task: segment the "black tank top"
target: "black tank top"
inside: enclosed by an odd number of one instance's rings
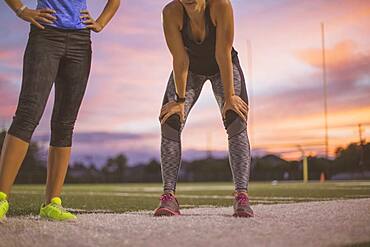
[[[216,60],[215,56],[216,44],[216,27],[211,20],[209,4],[207,3],[205,11],[205,21],[206,35],[204,41],[201,43],[196,42],[193,38],[190,23],[190,19],[183,5],[183,27],[181,31],[184,44],[186,50],[189,56],[190,63],[189,70],[197,74],[210,76],[215,74],[219,72],[219,67]],[[233,62],[237,60],[238,52],[232,47],[232,58]]]

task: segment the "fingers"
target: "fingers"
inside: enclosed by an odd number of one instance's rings
[[[81,14],[80,17],[82,19],[91,20],[93,19],[90,14],[88,10],[84,10],[79,13]]]
[[[241,110],[243,113],[245,117],[246,120],[246,122],[248,118],[249,108],[248,104],[242,100],[240,101],[242,101]]]
[[[47,23],[52,24],[53,22],[53,21],[46,19],[48,18],[40,17],[35,17],[35,20],[45,23]]]
[[[164,124],[169,117],[175,114],[178,114],[180,118],[180,122],[183,123],[185,122],[185,115],[183,107],[180,106],[182,105],[177,105],[177,103],[175,102],[169,102],[162,107],[159,118],[161,124]]]
[[[246,105],[242,105],[241,104],[240,109],[247,114],[249,110],[248,107],[244,106]]]
[[[95,32],[99,32],[102,29],[95,20],[96,19],[92,18],[89,12],[90,11],[84,10],[79,13],[81,13],[80,18],[80,19],[84,20],[82,21],[85,25],[86,23],[86,27],[95,31]]]
[[[238,114],[241,119],[245,122],[247,122],[248,110],[246,108],[242,107],[241,107],[237,106],[239,107],[234,107],[230,109],[227,110],[231,110]],[[227,109],[225,113],[225,117],[226,119],[226,115]]]
[[[168,103],[164,105],[161,109],[160,115],[159,118],[161,120],[165,114],[166,115],[168,112],[168,111],[170,103]]]
[[[240,98],[240,101],[238,101],[235,103],[229,104],[225,103],[225,104],[222,111],[222,115],[225,120],[226,118],[226,114],[230,109],[230,111],[234,111],[244,122],[247,122],[248,113],[249,109],[247,104],[243,101]]]
[[[244,122],[247,122],[247,119],[243,112],[238,109],[235,110],[235,111]]]
[[[169,117],[175,114],[176,113],[168,112],[169,113],[165,114],[161,121],[161,125],[162,125],[166,122]]]
[[[86,14],[84,14],[80,16],[81,19],[90,18],[90,15]]]
[[[87,25],[95,26],[91,24],[94,24],[95,21],[92,19],[88,19],[82,22],[85,24],[89,24]]]
[[[89,29],[95,29],[97,27],[94,25],[87,25],[85,26]]]
[[[162,116],[167,113],[167,105],[168,104],[164,105],[161,109],[160,114],[160,119],[161,117]]]
[[[90,15],[89,11],[87,10],[83,10],[79,13],[84,14]]]
[[[40,24],[40,23],[35,20],[36,19],[31,18],[30,21],[30,22],[38,28],[41,29],[45,29],[45,27]]]
[[[53,14],[57,13],[56,12],[55,10],[47,8],[43,8],[45,9],[39,9],[40,13]]]
[[[174,102],[169,102],[165,104],[161,109],[161,115],[162,113],[163,112],[164,112],[168,110],[168,108],[172,107],[174,104]]]
[[[249,112],[249,105],[244,102],[242,105],[242,108],[246,110],[245,111]]]
[[[161,120],[164,116],[165,115],[169,112],[167,111],[161,111],[159,118],[160,120],[161,122]]]
[[[244,100],[240,99],[240,100],[242,104],[245,108],[249,109],[249,106]]]
[[[248,105],[244,100],[239,97],[238,98],[238,103],[237,107],[239,111],[239,112],[243,114],[243,118],[246,122],[247,120],[249,110],[249,106]]]
[[[39,17],[42,17],[47,19],[51,21],[55,21],[57,18],[54,16],[48,13],[42,13],[42,11],[39,15]]]
[[[159,118],[161,122],[165,115],[166,116],[168,114],[170,114],[170,116],[174,114],[179,113],[176,109],[168,108],[167,106],[167,108],[162,110],[160,114],[160,117]]]
[[[242,109],[241,110],[241,111],[245,119],[246,122],[248,118],[248,110]]]

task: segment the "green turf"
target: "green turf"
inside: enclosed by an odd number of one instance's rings
[[[157,206],[159,197],[161,193],[161,184],[100,184],[98,185],[86,184],[84,185],[65,185],[63,195],[64,206],[68,208],[73,208],[76,212],[88,213],[97,211],[108,212],[122,212],[142,210],[152,210]],[[304,184],[300,182],[285,182],[274,185],[270,183],[250,183],[250,198],[252,204],[294,203],[295,202],[312,201],[356,198],[370,198],[370,181],[352,181],[350,182],[336,182],[314,183]],[[217,206],[230,206],[232,203],[232,196],[233,188],[232,183],[178,183],[177,196],[182,207]],[[44,186],[40,185],[15,185],[10,200],[11,205],[9,215],[22,215],[37,214],[43,199]]]

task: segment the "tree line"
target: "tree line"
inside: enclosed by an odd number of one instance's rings
[[[154,159],[144,164],[138,164],[134,166],[128,166],[127,157],[123,154],[119,154],[114,157],[109,158],[101,168],[97,168],[93,163],[87,164],[80,162],[73,163],[69,168],[66,179],[66,183],[110,183],[133,182],[161,182],[161,170],[160,163]],[[310,180],[318,180],[323,172],[327,179],[370,179],[370,143],[364,143],[360,144],[352,143],[346,147],[336,149],[335,159],[328,159],[312,156],[308,157],[309,177]],[[303,180],[303,169],[302,160],[292,161],[288,161],[272,154],[261,157],[252,157],[250,177],[251,181],[292,180]],[[218,159],[210,157],[205,159],[189,161],[183,161],[181,167],[179,177],[179,181],[197,182],[206,181],[232,181],[232,175],[228,158]],[[37,143],[31,143],[27,154],[16,180],[16,183],[44,183],[46,180],[46,159],[40,155],[41,150]],[[2,146],[5,135],[5,131],[0,133],[0,145]]]

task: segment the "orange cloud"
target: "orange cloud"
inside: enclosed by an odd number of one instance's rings
[[[333,48],[328,48],[325,53],[326,55],[326,60],[327,66],[334,66],[345,63],[352,59],[355,55],[356,45],[352,40],[348,40],[337,43]],[[311,48],[309,49],[297,52],[297,57],[306,63],[311,65],[315,67],[321,67],[323,62],[322,49]]]

